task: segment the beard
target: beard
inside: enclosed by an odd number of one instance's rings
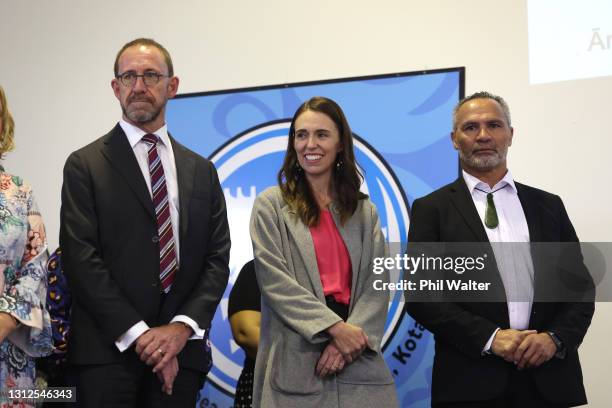
[[[140,98],[132,98],[127,102],[127,106],[123,105],[121,106],[124,115],[128,118],[135,124],[146,124],[151,122],[157,119],[161,113],[163,106],[156,106],[153,100]],[[151,105],[150,108],[129,108],[135,102],[147,102]]]
[[[503,149],[502,151],[497,151],[493,154],[481,155],[475,155],[473,152],[469,155],[459,149],[459,155],[461,162],[465,164],[467,167],[483,171],[490,170],[497,167],[505,160],[507,153],[507,149]]]

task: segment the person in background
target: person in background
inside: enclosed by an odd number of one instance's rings
[[[256,278],[253,259],[243,266],[235,282],[229,297],[228,314],[234,340],[245,352],[245,358],[242,371],[237,383],[234,401],[234,408],[252,408],[252,402],[254,371],[256,358],[260,336],[261,312],[261,293]]]
[[[303,103],[297,110],[291,122],[285,159],[278,175],[278,186],[267,189],[257,197],[253,207],[250,229],[254,252],[256,273],[262,294],[260,343],[256,362],[253,401],[253,407],[313,407],[324,408],[368,406],[395,407],[397,403],[394,381],[381,354],[381,345],[389,300],[388,293],[375,292],[372,282],[376,277],[371,267],[374,258],[385,255],[385,243],[376,209],[367,196],[360,192],[361,178],[355,161],[352,133],[342,110],[334,101],[323,97],[314,97]]]
[[[11,389],[37,389],[36,383],[35,358],[49,354],[52,350],[50,318],[46,308],[46,283],[47,273],[46,264],[48,257],[46,236],[42,218],[33,195],[32,188],[18,176],[8,173],[0,165],[0,373],[0,407],[28,407],[33,406],[26,402],[12,402],[7,391]],[[8,108],[4,90],[0,86],[0,158],[14,148],[14,122]]]

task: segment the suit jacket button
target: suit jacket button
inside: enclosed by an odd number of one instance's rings
[[[158,283],[157,282],[153,282],[152,285],[152,287],[157,287]]]
[[[154,243],[158,243],[159,241],[159,236],[155,235],[152,238],[152,242]]]

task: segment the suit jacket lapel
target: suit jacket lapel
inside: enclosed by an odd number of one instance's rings
[[[459,177],[451,186],[451,199],[453,204],[464,219],[474,236],[474,242],[489,242],[489,239],[467,186],[463,177]],[[509,328],[509,317],[505,299],[506,297],[503,281],[498,269],[495,256],[492,247],[488,246],[494,263],[494,268],[490,277],[492,285],[497,294],[495,295],[504,300],[503,302],[490,303],[490,307],[498,309],[499,315],[503,317],[505,323]]]
[[[536,313],[540,306],[537,301],[542,289],[538,286],[548,284],[545,282],[540,282],[538,272],[543,266],[545,261],[542,257],[542,251],[537,249],[537,243],[535,249],[533,243],[541,242],[543,234],[542,225],[542,215],[539,207],[537,198],[532,196],[526,186],[515,182],[516,187],[519,200],[523,209],[528,226],[529,233],[530,249],[534,271],[534,295],[532,307],[532,312],[530,318],[530,327],[537,327],[537,322],[538,314]]]
[[[283,217],[286,224],[288,232],[292,235],[300,254],[307,273],[311,281],[316,296],[323,302],[325,302],[325,298],[318,268],[314,246],[309,229],[288,206],[283,208]]]
[[[488,237],[482,223],[472,198],[463,178],[459,177],[451,186],[451,201],[459,213],[464,219],[469,228],[473,233],[475,238],[475,242],[488,242]]]
[[[187,231],[189,223],[189,207],[193,191],[195,179],[195,159],[192,155],[188,154],[187,150],[173,138],[170,135],[177,173],[177,180],[179,199],[179,242],[185,243]],[[181,253],[185,247],[185,245],[180,245]],[[183,252],[180,259],[185,259]]]
[[[528,226],[530,242],[540,242],[542,239],[542,218],[540,215],[540,210],[537,204],[537,200],[531,196],[528,189],[524,185],[514,182],[517,189],[518,197],[524,212]]]
[[[107,135],[102,153],[113,167],[119,172],[125,181],[130,187],[147,212],[155,219],[155,214],[151,197],[136,158],[127,138],[127,137],[121,128],[118,123],[113,130]]]

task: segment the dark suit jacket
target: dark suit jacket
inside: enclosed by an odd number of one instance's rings
[[[509,317],[506,303],[488,303],[467,302],[463,303],[406,303],[407,311],[434,334],[436,342],[432,386],[432,402],[473,401],[492,399],[499,396],[506,388],[510,370],[516,369],[513,365],[496,356],[481,356],[483,348],[496,328],[509,328]],[[533,303],[529,328],[541,331],[552,331],[558,335],[568,350],[565,359],[554,358],[530,372],[540,393],[550,401],[571,405],[585,404],[586,400],[577,350],[585,335],[594,311],[593,302],[568,303]],[[488,238],[464,180],[460,178],[454,182],[414,202],[412,208],[409,242],[488,242]],[[577,242],[578,239],[561,200],[558,196],[515,182],[528,225],[531,242]],[[538,297],[538,272],[542,261],[534,257],[535,285],[534,298]],[[492,280],[500,282],[499,272],[494,268]]]
[[[164,296],[160,295],[158,233],[157,223],[151,198],[129,141],[120,126],[116,125],[108,134],[70,155],[65,165],[62,197],[60,242],[63,252],[64,267],[73,295],[69,360],[76,364],[100,364],[123,361],[131,350],[120,353],[114,342],[138,321],[143,320],[151,327],[166,324],[177,314],[189,316],[202,328],[208,328],[227,283],[230,242],[224,197],[213,164],[171,139],[177,170],[179,197],[180,265],[170,292]],[[202,341],[190,339],[178,358],[181,366],[204,371],[206,363],[205,348]]]

